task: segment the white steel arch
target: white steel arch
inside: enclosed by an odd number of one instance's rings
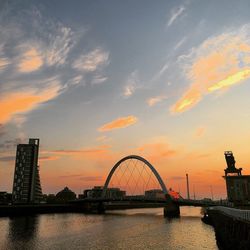
[[[152,165],[152,164],[147,161],[147,160],[140,156],[134,155],[130,155],[123,158],[116,163],[111,170],[105,182],[102,194],[102,198],[105,198],[106,192],[110,181],[113,175],[116,170],[120,165],[123,162],[129,159],[136,159],[140,161],[141,161],[148,166],[153,173],[157,179],[161,187],[164,194],[167,195],[168,193],[167,189],[162,179],[159,174],[156,170]]]

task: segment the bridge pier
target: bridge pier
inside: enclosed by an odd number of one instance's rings
[[[178,204],[174,203],[172,199],[168,193],[166,196],[167,203],[165,207],[164,208],[164,217],[179,217],[180,215],[180,208]]]
[[[180,215],[180,210],[179,206],[173,203],[172,203],[168,204],[168,205],[164,207],[164,217],[179,217]]]
[[[103,203],[104,202],[99,202],[97,206],[97,212],[98,214],[102,214],[105,213],[105,207]]]

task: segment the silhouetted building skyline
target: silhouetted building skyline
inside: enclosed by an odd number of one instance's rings
[[[42,197],[42,193],[40,181],[38,161],[39,147],[39,139],[35,139],[31,138],[28,144],[17,144],[16,157],[15,168],[13,186],[12,199],[13,203],[36,203],[40,201]]]

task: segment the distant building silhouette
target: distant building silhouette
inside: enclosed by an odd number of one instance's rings
[[[56,194],[56,200],[59,201],[64,202],[72,200],[75,200],[76,198],[76,194],[71,190],[67,187],[65,187],[65,188]]]
[[[15,169],[13,185],[12,199],[13,203],[39,203],[42,197],[42,193],[40,181],[38,161],[39,145],[39,139],[29,139],[29,144],[17,144]]]
[[[160,189],[153,189],[151,190],[146,190],[145,193],[145,197],[151,199],[165,199],[165,197],[164,192]]]
[[[80,198],[100,198],[102,194],[103,190],[103,187],[101,186],[95,186],[94,188],[90,189],[84,190],[84,194],[79,197]],[[107,188],[106,194],[106,198],[115,199],[120,199],[125,197],[126,195],[126,191],[120,190],[120,188]]]

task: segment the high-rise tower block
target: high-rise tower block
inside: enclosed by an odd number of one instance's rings
[[[12,197],[13,203],[38,203],[42,197],[42,193],[40,181],[38,161],[39,145],[39,139],[30,139],[28,144],[17,144],[16,156],[15,171],[14,175],[13,188]]]

